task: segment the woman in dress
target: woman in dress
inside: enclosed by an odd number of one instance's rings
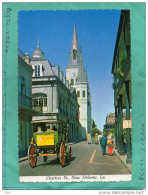
[[[112,155],[113,150],[114,146],[114,143],[112,139],[108,139],[107,142],[108,148],[108,152],[111,157]]]

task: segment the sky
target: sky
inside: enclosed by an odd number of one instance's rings
[[[45,55],[46,59],[50,61],[52,65],[59,65],[61,70],[63,70],[66,74],[66,67],[69,63],[69,53],[71,48],[74,25],[74,20],[76,23],[76,28],[78,37],[79,45],[81,45],[82,50],[83,62],[85,70],[87,70],[88,77],[91,95],[92,95],[92,116],[98,128],[102,130],[106,119],[107,113],[114,112],[114,94],[112,86],[113,80],[113,76],[111,73],[112,64],[117,33],[119,24],[120,14],[121,10],[72,10],[68,11],[64,10],[54,11],[48,10],[50,11],[20,11],[18,15],[18,47],[23,53],[27,53],[31,56],[33,52],[37,47],[37,43],[38,37],[40,42],[40,47],[43,51]]]

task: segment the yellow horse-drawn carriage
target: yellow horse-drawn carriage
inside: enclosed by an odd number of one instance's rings
[[[32,168],[36,167],[37,161],[37,157],[43,157],[43,161],[46,162],[48,157],[53,156],[57,157],[57,160],[59,160],[62,167],[64,167],[67,162],[68,164],[71,160],[72,150],[70,146],[68,144],[68,127],[62,129],[62,132],[59,132],[55,127],[52,129],[48,129],[47,124],[43,123],[37,123],[35,126],[34,131],[28,150],[28,157],[29,163]]]

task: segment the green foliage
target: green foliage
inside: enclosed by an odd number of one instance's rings
[[[115,83],[113,83],[112,86],[115,91],[117,87],[117,84]]]
[[[123,78],[124,76],[124,70],[125,62],[124,57],[120,62],[120,68],[116,71],[114,75],[115,75],[116,78]]]
[[[99,135],[103,134],[102,133],[99,129],[95,128],[92,128],[92,130],[91,134],[94,139],[96,133]]]
[[[104,130],[104,133],[107,135],[109,135],[111,132],[115,137],[116,131],[115,127],[114,129],[106,130]]]
[[[118,78],[123,78],[124,77],[124,73],[122,69],[119,69],[119,70],[115,72],[115,77]]]

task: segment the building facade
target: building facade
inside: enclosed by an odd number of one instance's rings
[[[79,106],[79,123],[80,121],[79,130],[79,135],[80,139],[85,140],[87,139],[87,133],[91,133],[91,97],[89,85],[87,76],[87,72],[85,75],[85,72],[83,64],[82,51],[79,47],[78,39],[76,29],[76,25],[74,25],[74,29],[72,43],[71,50],[69,56],[69,64],[66,68],[66,77],[72,87],[74,87],[76,90]]]
[[[130,29],[130,11],[128,10],[122,10],[121,13],[119,25],[116,42],[114,53],[112,68],[112,73],[114,76],[114,81],[113,85],[114,91],[114,98],[115,114],[116,122],[115,120],[116,132],[116,143],[119,154],[122,155],[123,153],[123,111],[125,108],[126,114],[126,120],[131,120],[131,108],[132,110],[131,101],[131,50]],[[127,163],[131,163],[132,161],[132,145],[131,143],[132,141],[131,137],[132,133],[132,129],[127,127],[126,131],[127,153]]]
[[[45,59],[45,56],[43,52],[40,48],[38,42],[37,49],[34,50],[30,63],[34,71],[32,78],[32,99],[33,107],[37,109],[42,111],[42,113],[38,115],[34,116],[32,120],[33,124],[39,122],[46,122],[47,124],[54,125],[58,128],[59,132],[62,131],[65,125],[69,124],[69,134],[68,132],[69,141],[77,140],[79,137],[79,122],[78,118],[79,106],[77,100],[76,92],[74,88],[69,84],[69,82],[64,75],[59,66],[52,66],[49,60]]]
[[[107,114],[105,123],[104,128],[104,132],[106,133],[113,132],[115,128],[115,113],[109,113],[111,114]]]
[[[28,55],[23,54],[19,49],[18,52],[18,108],[19,128],[19,157],[26,156],[30,139],[31,139],[32,133],[32,124],[31,126],[32,116],[34,114],[36,114],[36,111],[32,109],[32,91],[31,93],[32,87],[32,78],[33,70],[29,62],[29,58]]]

